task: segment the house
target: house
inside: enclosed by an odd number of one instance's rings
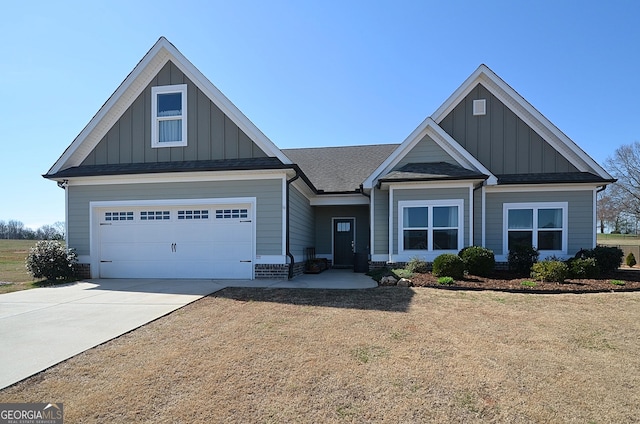
[[[483,64],[429,117],[400,144],[319,148],[279,149],[165,38],[160,38],[61,156],[44,177],[58,182],[66,194],[67,244],[77,252],[84,274],[96,278],[233,278],[242,279],[291,277],[303,272],[308,247],[314,248],[316,257],[328,259],[334,266],[352,267],[355,251],[375,265],[406,261],[417,256],[430,261],[443,252],[458,252],[463,246],[480,245],[494,250],[497,261],[505,261],[510,246],[520,242],[537,247],[543,255],[567,256],[596,244],[596,192],[614,180],[606,171],[492,71]]]

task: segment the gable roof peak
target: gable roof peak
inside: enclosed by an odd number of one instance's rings
[[[448,115],[479,83],[505,105],[581,172],[592,172],[605,179],[612,179],[611,175],[594,160],[572,140],[536,109],[514,89],[485,64],[480,64],[477,68],[432,115],[433,120],[439,125]]]
[[[134,68],[50,169],[46,175],[52,175],[64,169],[80,165],[122,115],[133,103],[167,62],[171,61],[192,82],[259,147],[269,156],[275,157],[285,164],[291,164],[290,160],[215,86],[166,38],[162,35]]]

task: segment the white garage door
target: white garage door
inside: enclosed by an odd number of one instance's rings
[[[216,279],[251,279],[253,274],[253,226],[251,218],[251,205],[200,205],[196,206],[169,206],[104,208],[98,211],[100,218],[99,234],[100,240],[100,278],[193,278]]]

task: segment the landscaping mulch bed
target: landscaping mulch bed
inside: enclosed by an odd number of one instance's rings
[[[640,291],[640,269],[622,268],[613,274],[606,277],[595,279],[567,279],[564,283],[542,282],[507,271],[495,271],[491,277],[485,277],[468,275],[462,280],[456,280],[452,285],[443,285],[438,283],[438,278],[431,273],[415,274],[411,279],[413,286],[452,289],[479,290],[491,290],[515,292],[550,293],[571,293]],[[616,285],[613,281],[619,282]]]

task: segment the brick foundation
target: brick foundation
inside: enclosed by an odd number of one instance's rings
[[[75,266],[75,274],[77,278],[84,279],[90,279],[91,277],[91,271],[90,264],[84,263],[77,263]]]
[[[287,279],[289,271],[289,264],[256,264],[254,270],[254,275],[256,279]],[[293,278],[304,273],[305,263],[303,262],[296,262],[293,267]]]

